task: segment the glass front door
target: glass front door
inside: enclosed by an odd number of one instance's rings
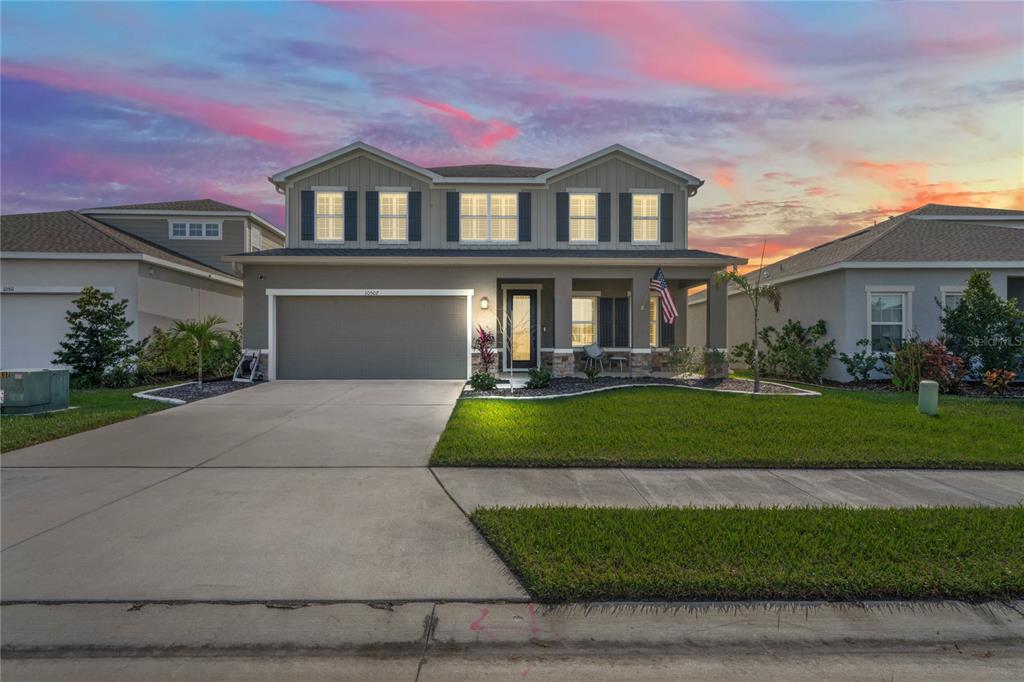
[[[508,290],[506,300],[505,347],[506,357],[511,358],[511,368],[529,368],[537,366],[537,292],[533,290]]]

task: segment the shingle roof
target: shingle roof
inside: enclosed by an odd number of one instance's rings
[[[485,177],[489,178],[502,177],[517,178],[538,176],[551,170],[550,168],[495,164],[473,164],[471,165],[463,165],[432,167],[428,169],[444,177]]]
[[[98,221],[74,211],[51,212],[8,215],[0,216],[0,248],[4,252],[61,253],[140,254],[151,256],[218,275],[233,277],[229,274]]]
[[[479,248],[427,249],[395,248],[278,248],[251,253],[233,254],[237,256],[270,257],[274,256],[345,257],[363,256],[368,257],[396,257],[463,258],[469,257],[532,258],[648,258],[652,259],[695,258],[722,259],[734,257],[700,250],[687,249],[665,250],[642,250],[566,249]]]
[[[84,211],[120,210],[183,211],[210,212],[236,212],[249,213],[249,210],[208,198],[204,199],[159,202],[110,206],[82,209]]]
[[[797,274],[848,261],[909,262],[953,261],[1024,261],[1024,229],[950,220],[917,219],[917,215],[950,216],[989,216],[1024,220],[1024,211],[929,204],[913,211],[890,218],[873,226],[820,245],[767,266],[762,270],[768,278],[790,277]]]

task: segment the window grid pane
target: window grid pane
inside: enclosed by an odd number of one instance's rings
[[[596,299],[591,297],[572,298],[572,342],[574,346],[582,346],[589,345],[595,342],[596,334]]]
[[[339,217],[317,216],[316,221],[316,239],[321,240],[337,240],[339,241],[343,239],[343,219]]]
[[[518,198],[516,194],[491,194],[491,216],[498,217],[515,218],[517,215],[517,210]]]
[[[592,218],[596,219],[596,195],[592,194],[570,194],[570,218]]]
[[[902,323],[903,319],[903,308],[904,298],[902,294],[877,294],[872,296],[872,302],[871,306],[873,323]]]
[[[179,236],[183,237],[187,235],[187,227],[185,223],[172,223],[172,234],[175,236]]]
[[[596,241],[596,220],[591,218],[570,218],[570,241]]]
[[[215,223],[207,223],[205,226],[205,236],[210,237],[218,237],[220,233],[220,225]]]
[[[189,223],[189,237],[201,237],[203,234],[203,223]]]
[[[651,347],[658,347],[658,336],[659,320],[658,311],[659,299],[655,296],[650,297],[649,306],[650,313],[649,318],[649,338]]]
[[[317,191],[316,197],[315,236],[316,240],[333,241],[344,241],[344,192],[321,192]]]
[[[461,220],[461,234],[460,238],[463,240],[487,240],[487,217],[463,217]]]
[[[515,241],[518,237],[518,223],[516,218],[492,218],[491,225],[491,239],[495,241]]]

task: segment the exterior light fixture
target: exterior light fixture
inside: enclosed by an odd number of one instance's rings
[[[489,307],[489,299],[485,296],[480,298],[480,308],[484,310],[488,309]]]

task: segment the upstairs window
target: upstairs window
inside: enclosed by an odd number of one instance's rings
[[[380,191],[379,196],[379,208],[380,232],[379,239],[383,242],[391,241],[396,242],[403,242],[408,240],[408,192],[390,192]]]
[[[460,240],[469,242],[492,241],[516,241],[518,225],[518,196],[514,193],[460,193]]]
[[[583,194],[571,193],[569,197],[569,208],[570,242],[597,242],[597,195],[589,193]]]
[[[659,209],[660,197],[656,194],[633,194],[632,201],[632,241],[636,243],[654,243],[659,241]]]
[[[344,241],[344,191],[316,191],[315,237],[316,241]]]
[[[171,239],[221,239],[221,222],[191,221],[169,221],[169,235]]]

